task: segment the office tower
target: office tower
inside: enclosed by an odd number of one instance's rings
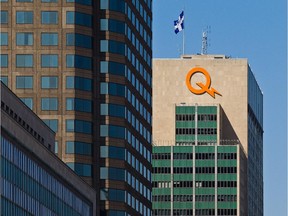
[[[1,215],[5,216],[18,215],[80,215],[91,216],[96,214],[96,191],[89,186],[85,181],[78,176],[61,161],[50,149],[54,146],[55,137],[55,133],[14,94],[3,84],[0,81],[1,87],[1,211]]]
[[[222,55],[185,55],[178,59],[153,59],[153,178],[153,215],[263,215],[263,95],[246,59],[235,59],[226,57]]]
[[[56,132],[56,143],[55,152],[62,160],[91,185],[97,189],[97,202],[102,215],[134,215],[138,214],[149,215],[152,207],[151,198],[151,153],[152,149],[151,144],[151,58],[152,54],[151,45],[151,22],[152,18],[151,5],[151,0],[103,0],[99,1],[85,0],[1,0],[1,71],[2,80],[34,111]]]

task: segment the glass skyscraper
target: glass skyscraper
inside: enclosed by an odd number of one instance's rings
[[[97,192],[98,215],[150,215],[152,206],[151,199],[151,172],[152,168],[151,161],[151,119],[152,71],[151,67],[152,49],[152,0],[102,0],[98,1],[84,0],[1,0],[1,80],[51,127],[56,133],[55,153],[71,168],[87,182],[95,188]]]

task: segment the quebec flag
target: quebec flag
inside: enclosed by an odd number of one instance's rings
[[[178,20],[175,20],[174,23],[174,30],[176,34],[184,29],[184,12],[183,10],[179,16]]]

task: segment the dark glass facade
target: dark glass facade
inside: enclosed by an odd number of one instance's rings
[[[29,157],[27,153],[20,149],[8,139],[2,136],[1,137],[1,215],[6,216],[17,215],[21,216],[36,215],[49,215],[53,216],[60,215],[81,215],[92,216],[92,208],[90,203],[84,200],[68,188],[65,184],[54,177],[51,171],[44,168],[33,158]]]

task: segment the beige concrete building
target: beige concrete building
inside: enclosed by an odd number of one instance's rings
[[[185,55],[178,59],[153,59],[153,142],[155,146],[153,152],[154,159],[162,160],[162,151],[160,147],[175,146],[192,146],[191,151],[195,153],[205,146],[228,146],[237,144],[237,164],[235,173],[231,175],[229,167],[223,175],[227,177],[234,175],[236,183],[229,183],[229,190],[232,184],[237,188],[237,200],[227,200],[225,206],[218,194],[213,192],[210,205],[199,207],[197,196],[202,194],[192,193],[193,204],[191,212],[183,212],[188,215],[210,215],[263,215],[263,95],[252,72],[247,59],[237,59],[229,58],[223,55]],[[222,163],[217,148],[213,148],[213,154],[209,160],[213,159],[214,183],[208,186],[217,188],[224,186],[219,181],[219,170],[223,170],[218,165]],[[153,196],[155,201],[160,192],[157,181],[158,167],[160,162],[153,161]],[[161,204],[153,202],[153,209],[154,215],[165,215],[161,209],[166,208]],[[191,185],[196,186],[194,181],[197,176],[197,154],[193,161],[193,180]],[[175,209],[175,203],[169,206],[170,214],[183,213],[180,209]],[[174,160],[171,152],[170,161]],[[210,165],[203,163],[203,167]],[[225,195],[230,196],[228,191]]]

